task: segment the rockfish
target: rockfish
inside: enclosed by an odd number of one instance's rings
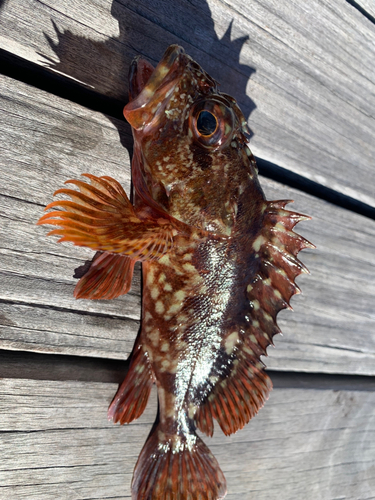
[[[130,69],[130,100],[123,112],[133,129],[134,151],[132,166],[135,201],[133,206],[120,184],[110,177],[84,174],[86,181],[68,180],[78,189],[59,189],[56,193],[68,195],[72,200],[54,201],[47,208],[61,207],[44,215],[38,223],[61,226],[48,234],[61,236],[60,241],[68,241],[97,250],[89,269],[78,283],[74,293],[77,298],[110,299],[129,292],[135,261],[142,261],[143,283],[142,326],[131,355],[129,370],[109,409],[109,417],[122,424],[138,419],[144,410],[153,384],[157,386],[159,410],[157,419],[136,464],[132,484],[132,499],[137,500],[216,500],[226,496],[226,481],[217,461],[197,434],[196,428],[212,437],[215,419],[227,436],[241,429],[262,407],[271,389],[271,382],[260,359],[278,330],[276,314],[289,306],[290,297],[299,290],[294,281],[296,276],[307,270],[295,256],[302,248],[314,246],[292,230],[296,223],[310,218],[284,209],[289,200],[266,201],[258,180],[256,163],[247,144],[247,124],[234,98],[219,91],[217,83],[177,45],[171,45],[156,68],[142,58],[136,58]]]

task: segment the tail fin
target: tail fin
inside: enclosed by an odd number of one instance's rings
[[[203,441],[195,434],[190,436],[192,444],[186,440],[182,441],[177,437],[167,438],[163,432],[159,423],[151,432],[141,452],[134,472],[132,484],[132,500],[218,500],[224,498],[226,494],[226,481],[217,461]]]

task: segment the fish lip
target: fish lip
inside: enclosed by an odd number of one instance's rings
[[[133,101],[141,92],[146,85],[149,79],[155,68],[152,64],[145,59],[140,56],[136,56],[132,61],[129,70],[129,101]]]
[[[130,82],[129,87],[130,97],[130,101],[124,108],[124,116],[136,130],[143,129],[154,120],[156,114],[160,114],[160,104],[164,101],[164,108],[183,71],[182,59],[187,57],[183,48],[177,45],[171,45],[166,51],[155,69],[144,59],[140,57],[135,58],[131,65],[129,74]]]

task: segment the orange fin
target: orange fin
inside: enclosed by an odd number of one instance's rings
[[[293,294],[298,293],[299,289],[294,280],[299,274],[309,272],[297,257],[298,252],[305,248],[316,248],[311,243],[292,230],[299,221],[311,219],[301,214],[285,210],[285,206],[291,200],[269,201],[264,214],[262,229],[252,242],[259,264],[255,275],[247,286],[244,296],[242,315],[239,319],[235,329],[223,340],[220,366],[224,367],[220,373],[211,374],[218,379],[211,392],[202,403],[195,416],[196,425],[203,432],[209,435],[213,434],[213,417],[217,420],[225,434],[232,434],[245,425],[258,411],[263,405],[272,387],[271,381],[264,371],[264,366],[260,359],[261,355],[267,355],[266,350],[272,342],[273,336],[280,332],[275,318],[281,309],[290,308],[289,302]]]
[[[227,366],[218,378],[212,391],[206,398],[198,409],[195,418],[196,425],[203,432],[209,436],[213,436],[213,417],[217,420],[224,434],[229,435],[244,427],[252,417],[256,415],[267,399],[273,383],[264,371],[264,365],[259,360],[256,354],[250,350],[244,342],[239,339],[237,346],[233,347],[233,353],[229,354],[223,349],[222,366]],[[229,335],[223,343],[228,342]]]
[[[208,448],[199,437],[194,434],[189,436],[190,440],[189,445],[187,440],[178,436],[173,436],[168,439],[160,424],[153,428],[140,454],[134,473],[132,483],[132,498],[139,500],[170,500],[174,499],[183,500],[216,500],[223,499],[226,494],[226,481],[217,461]]]
[[[136,261],[125,256],[99,252],[97,252],[92,260],[89,268],[76,285],[74,292],[74,297],[78,299],[112,299],[125,294],[130,290],[135,262]]]
[[[58,206],[62,210],[56,210],[45,214],[39,219],[38,224],[48,224],[60,226],[60,229],[51,230],[48,234],[61,236],[60,241],[69,241],[79,246],[85,246],[98,251],[104,251],[125,255],[135,260],[158,259],[173,247],[173,236],[177,233],[169,219],[161,217],[154,219],[141,219],[136,213],[125,192],[119,183],[110,177],[98,177],[88,174],[83,174],[91,183],[75,180],[65,181],[78,187],[79,191],[71,189],[59,189],[54,194],[62,194],[67,195],[72,199],[55,201],[46,206],[46,210]]]
[[[269,201],[264,216],[262,233],[258,241],[260,242],[259,253],[260,262],[257,273],[247,287],[247,298],[251,307],[249,323],[246,327],[248,347],[259,354],[266,355],[266,348],[272,343],[273,336],[280,332],[276,319],[278,312],[283,309],[292,309],[289,303],[292,296],[301,291],[295,282],[295,278],[302,273],[309,273],[307,269],[297,257],[298,252],[305,248],[316,248],[309,241],[293,231],[294,226],[301,221],[310,219],[310,217],[294,212],[285,210],[284,206],[292,200]]]
[[[120,424],[128,423],[140,417],[145,409],[148,401],[153,382],[153,378],[150,365],[146,354],[139,344],[134,350],[131,356],[131,360],[129,370],[123,382],[117,392],[108,410],[108,420],[113,419],[114,423],[120,422]]]

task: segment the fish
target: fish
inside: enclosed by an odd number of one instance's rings
[[[141,327],[130,357],[129,369],[108,410],[108,416],[116,423],[125,424],[139,418],[145,410],[153,384],[157,386],[158,416],[136,463],[132,483],[132,499],[138,500],[215,500],[224,498],[227,490],[225,477],[217,461],[197,432],[213,436],[215,420],[226,436],[243,428],[265,403],[273,386],[261,358],[279,330],[276,320],[277,312],[290,306],[290,298],[300,291],[294,280],[299,274],[309,272],[297,257],[299,250],[315,247],[292,229],[297,223],[311,218],[284,208],[291,200],[267,201],[259,183],[257,166],[248,144],[249,129],[235,98],[219,91],[218,83],[178,45],[171,45],[155,68],[140,56],[131,63],[129,81],[129,101],[124,110],[125,119],[131,124],[134,140],[132,167],[134,200],[132,204],[121,185],[111,177],[83,174],[85,180],[67,180],[75,187],[56,190],[55,195],[63,194],[71,198],[51,202],[38,223],[59,226],[47,234],[96,251],[89,269],[85,269],[74,291],[75,298],[112,299],[129,292],[135,262],[142,262],[143,283]]]

